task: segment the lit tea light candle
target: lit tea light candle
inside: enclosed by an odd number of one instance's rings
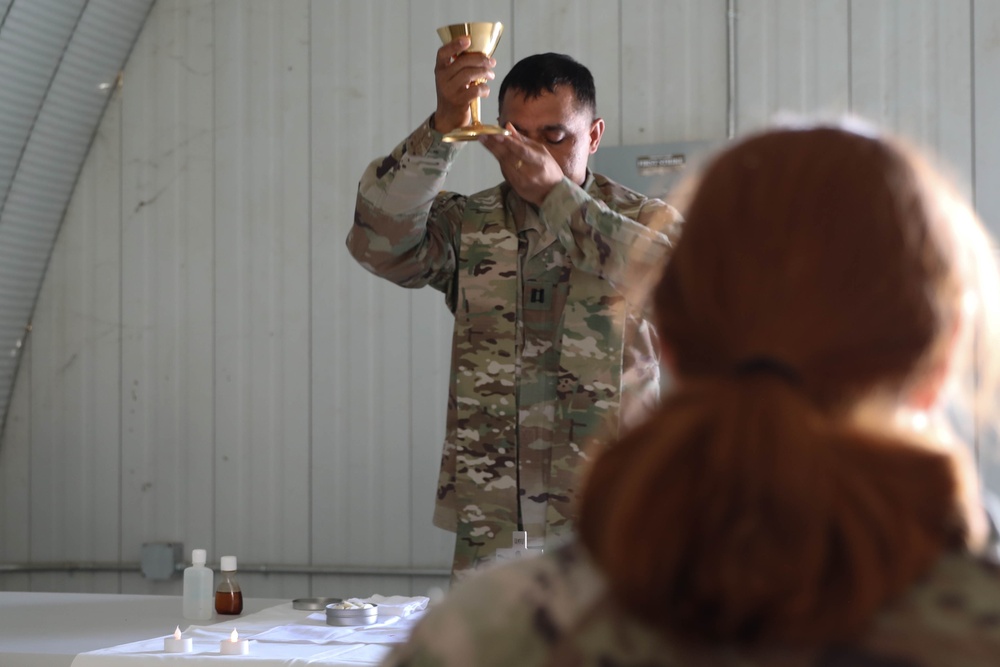
[[[173,635],[164,638],[164,651],[168,653],[187,653],[193,651],[193,642],[192,638],[183,638],[178,625]]]
[[[246,639],[240,640],[236,629],[234,629],[230,636],[230,639],[220,641],[220,653],[224,655],[247,655],[249,652],[249,640]]]

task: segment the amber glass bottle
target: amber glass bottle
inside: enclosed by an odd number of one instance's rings
[[[236,578],[237,561],[235,556],[223,556],[221,560],[221,579],[216,589],[215,598],[215,611],[221,615],[237,615],[242,613],[243,607],[243,598],[241,590]]]

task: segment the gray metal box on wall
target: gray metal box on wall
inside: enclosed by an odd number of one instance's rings
[[[153,543],[142,543],[140,553],[140,569],[145,578],[153,580],[168,580],[183,570],[183,545],[179,542],[151,542]]]
[[[723,144],[723,140],[697,140],[654,144],[602,147],[591,157],[590,166],[593,171],[606,176],[619,183],[646,195],[671,201],[671,192],[682,179]]]

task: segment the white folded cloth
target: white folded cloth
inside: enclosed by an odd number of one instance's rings
[[[280,625],[253,636],[255,641],[279,643],[344,644],[390,644],[401,643],[407,639],[413,626],[429,603],[429,598],[421,596],[415,597],[374,595],[367,598],[351,598],[344,601],[359,605],[369,603],[378,605],[378,620],[373,624],[354,626],[326,626],[326,611],[308,614],[306,623],[301,622]]]
[[[380,619],[392,616],[406,617],[415,612],[425,610],[429,602],[429,598],[424,596],[409,597],[401,596],[384,596],[375,594],[363,601],[378,605]]]
[[[369,625],[359,626],[326,626],[324,617],[321,626],[316,614],[310,614],[309,621],[317,621],[316,625],[300,623],[293,623],[279,626],[253,636],[254,640],[263,643],[299,644],[304,643],[325,645],[336,644],[392,644],[404,642],[408,638],[414,623],[418,620],[419,614],[412,614],[406,619],[395,617]]]

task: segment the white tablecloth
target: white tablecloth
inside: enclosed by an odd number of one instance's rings
[[[72,667],[138,667],[142,665],[175,665],[179,667],[219,666],[219,660],[237,660],[263,667],[278,667],[304,665],[350,666],[377,665],[395,643],[403,641],[422,612],[418,611],[407,616],[387,615],[381,607],[378,622],[368,626],[341,627],[325,625],[325,612],[296,611],[289,602],[252,614],[206,626],[194,625],[182,628],[183,636],[193,638],[193,653],[173,654],[164,652],[163,639],[173,633],[168,627],[162,636],[79,654],[72,662]],[[220,654],[220,641],[228,640],[235,628],[240,638],[250,640],[250,655],[230,656]],[[385,605],[384,609],[394,614],[407,607],[398,599],[400,606]],[[426,601],[426,598],[407,598],[411,601]]]
[[[180,596],[51,592],[18,592],[0,591],[0,667],[69,667],[78,654],[156,636],[162,633],[172,632],[175,625],[187,626],[182,614],[182,600]],[[251,598],[244,598],[244,608],[247,615],[288,602],[282,599]],[[217,616],[209,624],[220,622],[229,617]]]

